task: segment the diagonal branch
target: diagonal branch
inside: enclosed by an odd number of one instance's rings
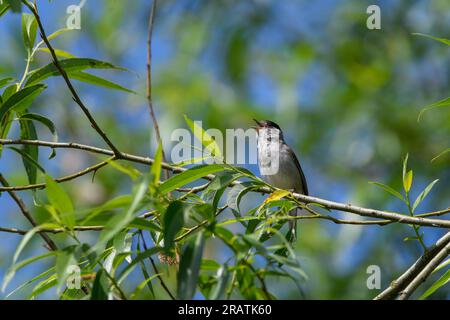
[[[34,7],[26,1],[22,0],[22,2],[26,5],[36,18],[42,39],[48,48],[50,52],[55,66],[63,78],[68,88],[72,95],[73,100],[77,103],[88,119],[90,123],[93,128],[101,137],[105,142],[113,151],[116,156],[120,157],[120,151],[116,147],[110,140],[106,134],[99,126],[96,121],[91,114],[88,108],[83,103],[71,82],[68,76],[66,71],[62,68],[55,52],[48,39],[46,34],[36,7]]]
[[[442,237],[432,246],[409,268],[399,277],[394,281],[392,282],[390,286],[377,296],[373,299],[378,300],[393,299],[397,297],[403,289],[411,285],[411,284],[430,263],[439,256],[442,251],[450,244],[450,231]],[[412,292],[418,285],[416,282],[414,289],[410,286],[407,292]]]

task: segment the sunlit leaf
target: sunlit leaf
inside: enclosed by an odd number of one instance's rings
[[[450,269],[448,269],[430,288],[426,290],[426,292],[418,299],[421,300],[425,299],[431,295],[437,290],[445,285],[449,282],[450,282]]]
[[[37,29],[38,25],[36,20],[33,14],[22,13],[22,29],[23,39],[26,46],[29,51],[30,52],[31,52],[35,42]]]
[[[88,69],[106,69],[125,70],[110,63],[88,58],[70,58],[59,61],[60,65],[68,74],[81,71]],[[54,63],[50,63],[45,66],[35,70],[31,72],[26,83],[26,87],[46,79],[52,76],[59,76],[60,74]]]
[[[0,119],[2,119],[8,111],[22,111],[28,108],[34,100],[46,87],[46,86],[42,84],[38,84],[32,86],[26,87],[19,91],[13,94],[1,105],[0,110]]]
[[[200,165],[189,169],[183,172],[177,174],[162,183],[159,188],[159,191],[164,194],[172,191],[189,183],[197,180],[210,174],[226,170],[227,169],[225,166],[218,164],[212,164],[210,165]]]
[[[369,182],[369,183],[381,188],[382,189],[406,203],[406,201],[402,195],[397,191],[389,186],[378,182],[370,181]]]
[[[136,94],[136,92],[119,85],[115,83],[105,79],[85,72],[80,71],[78,72],[69,72],[68,74],[70,78],[76,80],[87,83],[107,88],[121,91],[129,93]]]
[[[413,176],[413,172],[414,171],[410,170],[406,173],[406,175],[403,181],[403,186],[406,193],[408,193],[410,190],[412,184]]]
[[[418,116],[418,121],[419,123],[424,113],[432,109],[441,107],[445,107],[450,106],[450,97],[448,97],[446,98],[441,100],[434,103],[432,103],[424,107],[423,107]]]
[[[448,39],[435,37],[433,36],[421,33],[412,33],[413,35],[417,35],[429,38],[445,44],[449,46],[450,46],[450,40]]]
[[[186,122],[190,128],[194,135],[211,154],[211,155],[215,157],[220,158],[222,157],[221,150],[219,146],[215,140],[201,127],[195,122],[190,119],[185,115],[184,117]]]
[[[69,196],[60,185],[55,181],[48,175],[46,175],[46,190],[47,196],[51,205],[58,210],[61,220],[67,227],[72,228],[75,224],[74,208],[71,200]]]

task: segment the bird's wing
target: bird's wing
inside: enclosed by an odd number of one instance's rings
[[[308,195],[308,188],[306,180],[306,178],[300,164],[298,159],[294,152],[290,149],[289,150],[289,151],[291,154],[295,164],[300,173],[303,190],[303,192],[301,192],[305,195]]]

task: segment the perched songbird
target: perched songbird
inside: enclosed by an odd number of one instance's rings
[[[259,121],[254,119],[257,124],[256,129],[258,136],[257,142],[258,150],[258,163],[261,176],[267,182],[275,187],[297,193],[308,195],[308,189],[306,179],[299,162],[293,150],[285,143],[282,131],[278,125],[272,121],[266,120]],[[296,220],[289,220],[290,229],[292,236],[292,240],[296,239]],[[289,214],[293,216],[297,215],[298,208],[292,210]]]

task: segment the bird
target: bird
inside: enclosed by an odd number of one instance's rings
[[[261,177],[269,184],[277,188],[286,190],[304,195],[308,195],[308,188],[306,178],[299,161],[293,149],[285,142],[283,133],[279,125],[272,121],[268,120],[259,120],[253,119],[257,125],[253,127],[257,132],[258,165]],[[289,232],[293,237],[287,236],[289,240],[293,241],[297,240],[296,219],[291,219],[289,222]],[[288,213],[292,216],[297,216],[299,208],[295,208]]]

